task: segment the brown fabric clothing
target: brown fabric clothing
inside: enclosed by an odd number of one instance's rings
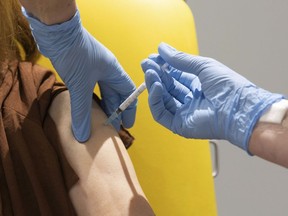
[[[76,215],[68,194],[69,189],[78,181],[78,177],[68,163],[62,151],[57,132],[53,121],[48,114],[48,109],[51,102],[58,93],[65,90],[65,86],[55,81],[55,77],[53,73],[39,66],[24,62],[20,63],[16,62],[11,63],[1,67],[0,84],[0,105],[1,109],[0,118],[0,208],[0,214],[5,216],[16,215],[26,216],[49,215],[71,216]]]
[[[1,110],[0,117],[0,215],[9,216],[15,215],[16,216],[57,216],[76,215],[68,193],[74,184],[78,181],[78,177],[69,164],[63,152],[60,141],[58,132],[54,122],[48,113],[49,106],[56,95],[63,91],[67,90],[64,85],[56,81],[55,76],[52,72],[41,67],[27,62],[23,62],[19,63],[16,61],[9,64],[1,65],[0,78],[0,106]],[[126,148],[130,147],[134,141],[134,137],[125,129],[122,126],[119,134]],[[100,99],[94,94],[95,101],[100,105]]]

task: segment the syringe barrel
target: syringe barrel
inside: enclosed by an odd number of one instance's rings
[[[144,81],[128,98],[119,106],[119,110],[120,108],[123,112],[139,95],[146,89],[146,85]]]

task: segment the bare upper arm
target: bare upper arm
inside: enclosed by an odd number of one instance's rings
[[[92,131],[90,139],[85,143],[78,143],[72,133],[71,127],[70,104],[69,93],[66,91],[57,96],[52,103],[49,113],[56,124],[57,129],[60,135],[61,144],[65,155],[68,161],[79,177],[79,183],[72,188],[70,192],[70,196],[79,215],[96,215],[96,213],[100,215],[154,215],[154,214],[145,196],[137,179],[133,165],[125,148],[118,134],[112,126],[103,126],[107,117],[98,105],[94,101],[92,111]]]

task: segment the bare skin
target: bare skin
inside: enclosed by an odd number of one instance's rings
[[[93,103],[92,114],[92,133],[91,137],[86,143],[82,144],[78,143],[73,136],[71,128],[70,105],[70,100],[68,90],[57,96],[53,102],[51,107],[49,113],[56,124],[58,130],[61,135],[61,141],[64,152],[70,164],[81,180],[70,190],[70,196],[78,215],[99,215],[103,216],[108,215],[146,216],[155,215],[146,198],[137,179],[133,165],[123,144],[117,133],[112,126],[104,126],[107,117],[95,102]]]
[[[70,19],[75,14],[76,10],[76,4],[75,0],[19,0],[19,1],[24,8],[25,8],[27,12],[35,17],[45,24],[50,25],[64,22]]]
[[[249,144],[249,150],[251,153],[269,161],[288,168],[288,110],[281,124],[277,124],[265,123],[259,122],[255,127],[251,136]]]

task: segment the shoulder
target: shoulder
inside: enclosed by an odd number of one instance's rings
[[[32,64],[31,62],[20,62],[18,68],[17,82],[19,82],[19,94],[25,96],[31,105],[33,105],[38,111],[40,115],[41,123],[45,118],[47,114],[49,108],[56,95],[66,90],[65,84],[57,82],[54,72],[46,68],[36,64]]]
[[[59,131],[65,133],[66,138],[74,142],[78,142],[74,139],[71,128],[71,108],[69,91],[64,91],[60,93],[53,99],[48,111],[50,116],[56,124]],[[111,127],[104,126],[104,122],[106,121],[107,117],[106,115],[98,104],[93,100],[91,112],[93,133],[95,133],[95,131],[105,131],[107,127],[111,131]]]

